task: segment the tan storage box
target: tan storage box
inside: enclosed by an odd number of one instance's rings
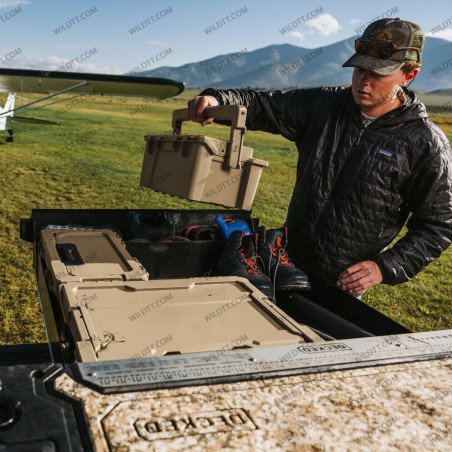
[[[46,262],[48,285],[56,294],[60,285],[68,282],[99,281],[148,280],[149,275],[139,262],[134,259],[127,251],[125,245],[117,234],[107,229],[85,230],[43,229],[41,235],[42,253]]]
[[[229,349],[319,341],[323,340],[308,327],[298,324],[272,303],[246,279],[231,277],[213,277],[116,283],[66,283],[61,290],[62,308],[66,313],[75,343],[76,360],[84,362],[123,359],[136,359],[162,355],[212,351],[213,358]]]
[[[173,135],[145,135],[146,145],[142,168],[140,185],[164,193],[186,199],[210,203],[247,210],[251,209],[263,167],[268,166],[268,162],[252,158],[253,150],[242,145],[245,131],[246,108],[242,106],[223,106],[206,109],[206,116],[231,121],[231,131],[229,143],[217,139],[199,135],[180,135],[182,121],[188,120],[188,109],[175,110],[173,114]]]

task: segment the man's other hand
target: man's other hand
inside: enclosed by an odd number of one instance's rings
[[[210,124],[214,121],[214,118],[204,118],[204,112],[205,108],[209,107],[218,106],[219,104],[216,98],[212,96],[197,96],[188,102],[189,116],[192,121],[197,122],[204,126]]]
[[[358,293],[366,289],[382,282],[382,276],[379,266],[373,261],[362,261],[348,268],[339,275],[337,285],[343,289],[354,293]]]

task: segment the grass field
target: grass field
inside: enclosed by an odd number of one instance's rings
[[[187,91],[182,96],[157,103],[149,103],[142,99],[118,98],[99,98],[78,104],[69,109],[64,102],[41,111],[37,116],[46,119],[59,119],[61,126],[44,126],[16,123],[17,136],[15,142],[0,146],[0,344],[41,342],[46,340],[33,271],[31,245],[19,240],[19,219],[30,215],[32,208],[205,208],[212,206],[177,199],[139,187],[139,180],[144,144],[144,134],[169,133],[172,109],[185,107],[187,100],[195,95],[195,91]],[[365,296],[364,301],[409,328],[418,331],[451,328],[452,312],[451,304],[452,282],[452,248],[410,282],[396,287],[380,286],[369,291]],[[269,227],[277,227],[283,223],[295,178],[297,152],[294,145],[281,137],[260,132],[247,132],[246,144],[254,149],[255,157],[270,161],[270,166],[263,174],[252,213]],[[184,132],[211,135],[227,140],[228,129],[217,125],[209,126],[208,131],[191,122],[184,126]],[[452,116],[433,117],[452,140]],[[129,113],[135,109],[142,111],[133,115]]]

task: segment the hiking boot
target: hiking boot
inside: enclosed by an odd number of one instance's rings
[[[258,262],[262,271],[273,283],[275,290],[287,290],[308,289],[310,286],[307,275],[293,264],[286,252],[287,240],[287,227],[283,227],[279,229],[272,229],[266,230],[265,226],[262,226],[257,229],[257,244]]]
[[[254,244],[255,241],[252,235],[244,235],[243,231],[238,230],[231,232],[225,248],[215,268],[211,274],[215,276],[234,276],[243,277],[249,280],[256,288],[262,292],[271,300],[273,299],[273,290],[271,282],[268,277],[263,274],[256,262],[257,257]]]

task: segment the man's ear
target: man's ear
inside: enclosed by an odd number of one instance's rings
[[[419,68],[415,68],[407,74],[405,74],[402,86],[404,86],[409,83],[413,81],[416,77],[420,71],[420,69]]]

